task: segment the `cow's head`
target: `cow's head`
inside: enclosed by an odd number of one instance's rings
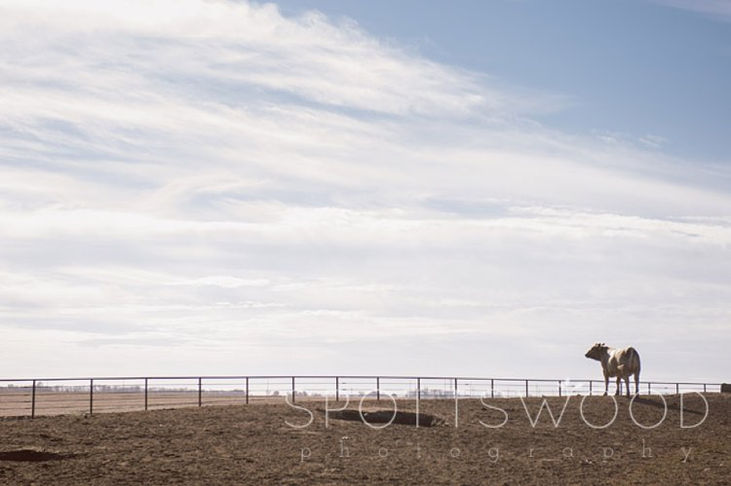
[[[601,361],[601,356],[605,354],[608,348],[605,343],[596,343],[586,352],[585,357],[596,360]]]

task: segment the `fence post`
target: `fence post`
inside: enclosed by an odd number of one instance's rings
[[[202,405],[202,377],[199,377],[198,380],[198,406],[201,407]]]
[[[148,409],[148,378],[144,378],[144,408],[146,412]]]
[[[92,379],[94,378],[90,379],[90,385],[89,404],[89,415],[93,414],[93,394],[94,384],[93,386],[94,380]]]
[[[454,378],[454,392],[456,398],[458,395],[458,379],[456,378]]]
[[[293,376],[291,380],[292,386],[292,403],[296,402],[295,401],[295,377]]]
[[[651,395],[651,382],[648,382],[648,395]]]
[[[377,401],[380,401],[380,377],[376,377],[376,389]]]
[[[525,396],[528,397],[529,395],[529,380],[526,379],[525,382]]]
[[[491,379],[491,398],[494,398],[494,379]]]
[[[558,394],[560,398],[562,395],[562,393],[561,380],[558,380]]]
[[[706,385],[704,382],[703,386],[703,390],[705,394],[706,392]]]
[[[589,380],[589,396],[593,395],[592,394],[592,382],[593,384],[592,380]]]
[[[31,418],[35,418],[36,394],[36,380],[33,380],[32,385],[32,389],[31,410]]]
[[[676,394],[679,394],[679,383],[676,383]]]
[[[417,400],[418,402],[421,398],[421,378],[418,378],[417,376]]]
[[[336,398],[336,402],[340,401],[339,400],[339,377],[336,376],[335,379],[335,386]]]
[[[246,377],[245,394],[245,403],[248,404],[249,404],[249,377]]]

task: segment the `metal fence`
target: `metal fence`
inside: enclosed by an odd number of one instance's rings
[[[109,377],[24,379],[0,379],[0,416],[28,416],[142,410],[193,406],[245,404],[281,400],[286,396],[292,401],[322,399],[326,397],[339,401],[346,397],[350,398],[379,400],[388,396],[401,399],[478,398],[585,395],[602,394],[604,390],[604,380],[578,380],[460,377],[368,376],[280,376]],[[640,385],[640,394],[676,394],[688,392],[721,392],[721,383],[642,381]],[[610,383],[610,393],[615,392],[614,383]]]

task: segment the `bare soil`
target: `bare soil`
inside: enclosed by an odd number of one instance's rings
[[[545,409],[533,427],[542,398],[484,400],[459,400],[457,415],[454,400],[422,400],[418,411],[438,418],[431,427],[383,422],[381,413],[374,429],[354,418],[351,411],[340,415],[352,420],[326,419],[323,402],[297,403],[312,412],[312,423],[307,426],[311,414],[283,403],[272,403],[85,415],[0,419],[0,485],[121,485],[362,484],[584,484],[694,484],[730,484],[731,431],[729,425],[731,395],[707,394],[708,415],[700,426],[681,429],[680,396],[667,396],[667,416],[657,427],[649,428],[661,420],[665,409],[659,396],[637,398],[631,408],[635,421],[630,415],[628,398],[619,398],[617,419],[604,429],[591,428],[608,423],[614,414],[614,401],[609,397],[586,397],[581,417],[581,397],[572,395],[556,427]],[[688,395],[684,401],[683,426],[693,426],[705,417],[705,405],[700,396]],[[555,397],[546,399],[557,421],[567,399]],[[379,404],[368,403],[369,413],[390,409],[393,403],[386,399]],[[398,402],[400,412],[416,412],[415,402]],[[357,402],[348,407],[357,411]]]

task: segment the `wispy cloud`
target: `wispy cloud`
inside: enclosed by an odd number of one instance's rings
[[[379,365],[384,372],[481,373],[487,351],[471,348],[476,341],[512,342],[518,355],[533,356],[566,345],[545,373],[570,374],[586,343],[601,339],[633,342],[658,358],[664,351],[656,336],[666,326],[677,336],[719,342],[727,339],[731,234],[731,175],[726,168],[673,159],[656,149],[663,141],[649,135],[639,142],[604,134],[584,138],[555,131],[532,120],[532,116],[561,106],[550,93],[530,95],[501,87],[488,76],[442,65],[374,38],[351,22],[336,23],[316,13],[286,18],[273,5],[185,0],[172,2],[4,2],[0,10],[0,100],[0,325],[19,349],[41,339],[33,367],[15,368],[20,374],[48,374],[52,361],[63,355],[68,373],[239,372],[242,366],[262,372],[375,372],[373,360],[349,361],[358,342],[388,348],[399,342],[417,343],[410,356],[397,354]],[[472,361],[436,370],[431,354],[444,352],[441,342],[471,350]],[[282,347],[299,362],[296,369],[280,359]],[[75,355],[100,358],[94,371]],[[487,364],[512,374],[506,361]],[[714,377],[712,363],[698,372]],[[63,345],[48,356],[51,340]],[[666,373],[685,373],[680,363]],[[167,338],[172,350],[160,359]],[[4,358],[13,363],[20,350]]]
[[[726,21],[731,21],[731,3],[726,0],[652,0],[653,2],[672,7],[702,13],[719,20]]]

